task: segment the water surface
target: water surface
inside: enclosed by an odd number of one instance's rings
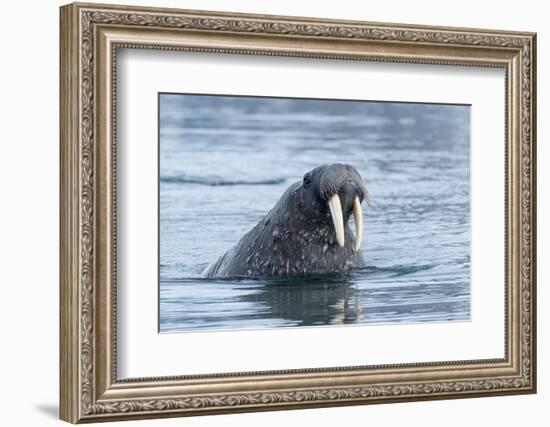
[[[470,320],[469,106],[188,95],[160,94],[160,332],[197,330],[248,329],[300,326]],[[346,276],[320,276],[297,279],[247,279],[219,280],[202,278],[202,271],[233,245],[266,214],[288,187],[315,166],[336,162],[351,164],[361,173],[369,191],[370,205],[363,205],[364,235],[362,249],[368,267]]]

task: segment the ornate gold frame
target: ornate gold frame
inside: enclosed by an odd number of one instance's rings
[[[536,388],[535,293],[536,268],[535,103],[535,33],[526,33],[299,18],[90,4],[73,4],[61,7],[60,133],[61,137],[60,346],[61,419],[74,423],[82,422],[296,408],[480,396],[498,394],[534,393]],[[502,67],[506,72],[506,171],[505,252],[506,332],[504,359],[283,371],[126,380],[116,379],[116,219],[115,152],[116,53],[118,47],[143,48],[360,60]]]

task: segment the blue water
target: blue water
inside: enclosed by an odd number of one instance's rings
[[[161,94],[160,102],[160,332],[199,330],[246,329],[343,324],[449,321],[470,320],[470,221],[469,128],[470,112],[467,106],[285,99]],[[336,162],[352,164],[361,174],[369,191],[370,205],[363,205],[364,225],[362,251],[368,266],[345,277],[326,276],[297,279],[218,280],[201,278],[202,270],[233,245],[269,211],[287,187],[316,166]]]

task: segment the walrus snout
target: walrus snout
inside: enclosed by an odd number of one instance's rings
[[[345,246],[345,227],[351,214],[353,214],[356,232],[354,249],[357,253],[360,247],[362,238],[362,216],[361,203],[367,196],[366,188],[360,175],[356,169],[349,165],[345,164],[334,164],[326,167],[320,179],[320,197],[327,201],[334,227],[338,244],[341,248]]]
[[[367,190],[360,174],[353,166],[346,164],[342,164],[336,163],[336,164],[321,166],[322,172],[320,179],[320,197],[325,200],[327,200],[335,194],[339,193],[345,185],[350,185],[354,187],[362,201],[367,194]]]

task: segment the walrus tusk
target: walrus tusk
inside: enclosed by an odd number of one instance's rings
[[[353,214],[355,222],[355,247],[354,245],[355,252],[358,252],[360,248],[362,239],[362,214],[361,203],[358,196],[354,201],[353,210]]]
[[[344,247],[345,242],[344,227],[342,209],[339,196],[335,194],[329,199],[328,203],[333,222],[335,228],[336,236],[338,243],[340,247]]]

